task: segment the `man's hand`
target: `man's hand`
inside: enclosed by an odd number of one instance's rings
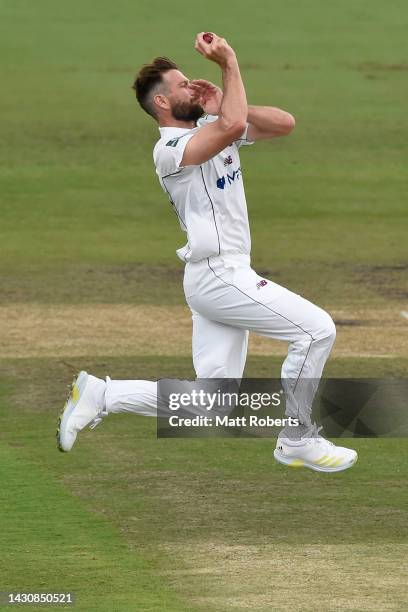
[[[207,114],[212,115],[218,115],[220,110],[223,94],[222,90],[211,82],[201,79],[200,79],[190,81],[189,86],[193,93],[194,102],[195,101],[199,103]]]
[[[217,63],[220,67],[224,67],[230,62],[236,62],[236,55],[234,50],[230,47],[225,39],[220,37],[214,33],[211,33],[213,37],[212,41],[208,43],[203,39],[204,32],[197,34],[195,42],[195,49],[206,58]]]
[[[198,99],[202,98],[206,112],[218,114],[218,118],[214,121],[205,124],[192,136],[186,145],[180,167],[195,165],[201,165],[223,150],[227,145],[239,138],[245,128],[248,109],[245,90],[234,50],[223,40],[213,33],[213,39],[211,43],[206,43],[203,38],[203,32],[197,35],[195,47],[205,57],[214,61],[221,66],[223,85],[222,91],[211,83],[204,81],[193,81],[193,86],[189,91],[195,90]]]

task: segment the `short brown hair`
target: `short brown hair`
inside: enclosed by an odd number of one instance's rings
[[[156,113],[153,102],[153,97],[151,94],[157,85],[163,84],[162,74],[173,69],[178,69],[178,66],[172,61],[165,57],[157,57],[149,64],[144,64],[136,77],[132,87],[136,93],[136,97],[141,107],[149,114],[156,119]]]

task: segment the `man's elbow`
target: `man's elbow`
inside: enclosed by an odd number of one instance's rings
[[[231,121],[227,121],[223,117],[220,122],[221,127],[225,132],[229,134],[230,138],[233,140],[237,139],[241,136],[245,129],[247,124],[244,118]]]

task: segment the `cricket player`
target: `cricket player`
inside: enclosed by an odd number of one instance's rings
[[[288,352],[282,366],[281,375],[286,401],[286,415],[299,419],[298,427],[285,427],[278,437],[274,457],[279,463],[326,472],[337,472],[351,467],[357,461],[357,453],[353,450],[337,446],[320,436],[318,426],[311,421],[312,402],[325,364],[335,340],[335,326],[329,314],[300,296],[270,280],[259,276],[251,267],[250,256],[251,242],[239,149],[262,139],[271,139],[289,134],[296,124],[291,114],[275,107],[248,105],[236,53],[225,39],[213,33],[198,33],[194,49],[205,58],[218,64],[222,77],[222,89],[205,80],[189,80],[170,59],[160,57],[142,67],[134,83],[138,103],[158,124],[160,136],[152,152],[158,179],[186,233],[187,243],[176,252],[185,265],[184,284],[185,297],[192,314],[193,334],[192,340],[193,360],[197,378],[241,378],[245,366],[249,331],[288,343]],[[65,452],[71,449],[80,430],[89,425],[92,429],[108,414],[122,412],[153,416],[157,415],[157,382],[136,380],[129,381],[101,380],[82,371],[74,382],[61,418],[57,435],[59,448]]]

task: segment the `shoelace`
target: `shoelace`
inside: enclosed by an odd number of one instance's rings
[[[106,416],[108,413],[106,409],[102,409],[100,413],[91,421],[88,427],[92,430],[96,428],[102,421],[104,416]]]
[[[89,425],[89,429],[93,430],[94,429],[102,422],[102,418],[104,418],[100,415],[99,415],[93,419]]]
[[[333,443],[325,439],[324,437],[320,436],[319,432],[322,430],[323,426],[317,426],[317,423],[313,423],[311,427],[301,438],[306,438],[315,440],[319,443],[324,442],[328,444],[333,446]]]

